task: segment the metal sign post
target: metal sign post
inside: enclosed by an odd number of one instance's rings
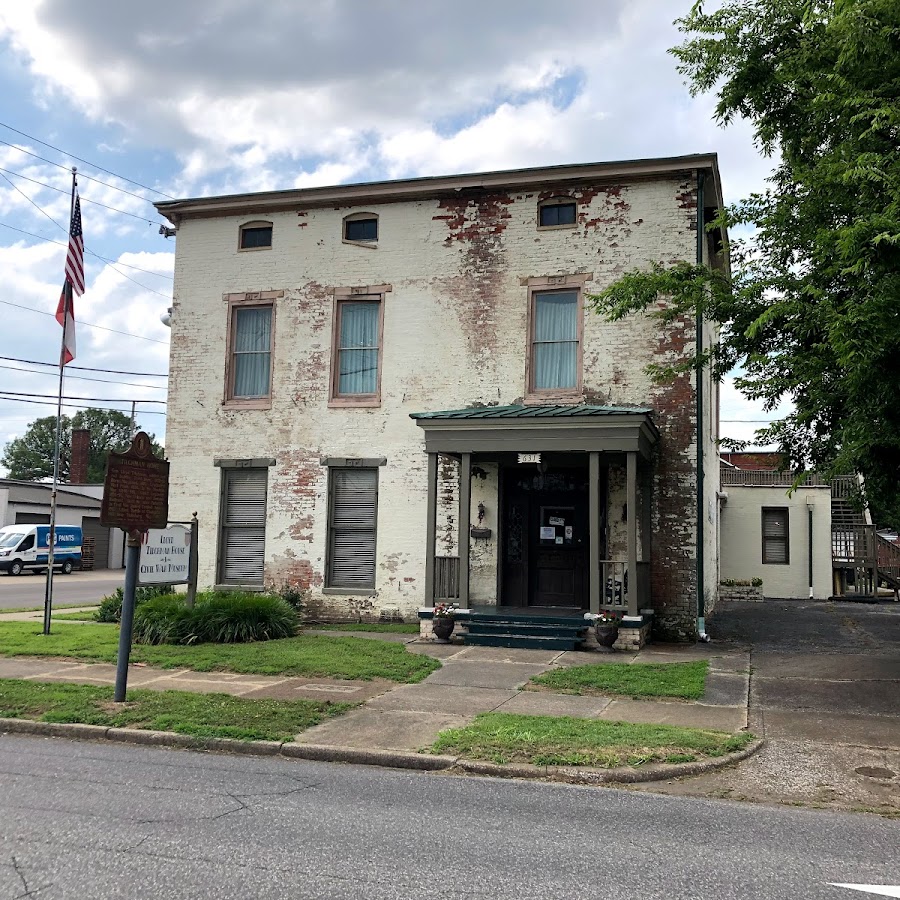
[[[135,592],[139,573],[141,536],[151,528],[165,528],[168,520],[168,489],[169,463],[153,455],[149,436],[144,432],[139,432],[133,437],[131,447],[124,453],[110,452],[108,456],[101,513],[101,524],[105,527],[120,527],[128,533],[126,553],[126,572],[117,661],[117,670],[114,700],[122,703],[126,698],[128,664],[131,650]]]

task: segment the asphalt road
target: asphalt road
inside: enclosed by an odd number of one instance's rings
[[[82,572],[78,570],[69,575],[55,574],[53,582],[54,605],[69,605],[77,603],[91,604],[98,603],[103,596],[112,592],[116,587],[124,584],[124,569]],[[46,582],[46,575],[34,575],[30,573],[19,576],[11,576],[6,573],[0,573],[0,610],[27,607],[43,606]]]
[[[869,816],[750,805],[603,789],[404,772],[343,765],[229,756],[6,735],[0,738],[0,898],[58,898],[241,898],[478,898],[528,900],[591,898],[694,900],[737,898],[852,900],[866,895],[827,882],[900,885],[900,822]]]

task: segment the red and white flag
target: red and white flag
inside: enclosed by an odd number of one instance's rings
[[[84,245],[80,204],[80,199],[76,193],[72,216],[65,268],[65,281],[56,313],[56,319],[64,329],[61,365],[65,365],[75,358],[76,345],[73,294],[83,295],[85,287],[84,262]]]

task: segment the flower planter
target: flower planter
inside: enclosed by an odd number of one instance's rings
[[[613,623],[597,623],[595,626],[595,634],[599,649],[604,652],[614,652],[613,647],[618,637],[619,628],[617,624]]]
[[[432,630],[435,637],[442,640],[449,640],[454,629],[455,621],[453,616],[437,616],[432,619]]]

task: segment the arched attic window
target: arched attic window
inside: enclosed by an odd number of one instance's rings
[[[570,228],[576,226],[577,212],[577,206],[574,198],[564,195],[549,198],[538,203],[538,228]]]
[[[265,221],[254,221],[240,225],[239,236],[239,250],[253,250],[270,249],[272,245],[273,223]]]
[[[369,212],[359,212],[345,216],[342,223],[342,238],[344,242],[374,246],[378,240],[379,223],[377,214]]]

